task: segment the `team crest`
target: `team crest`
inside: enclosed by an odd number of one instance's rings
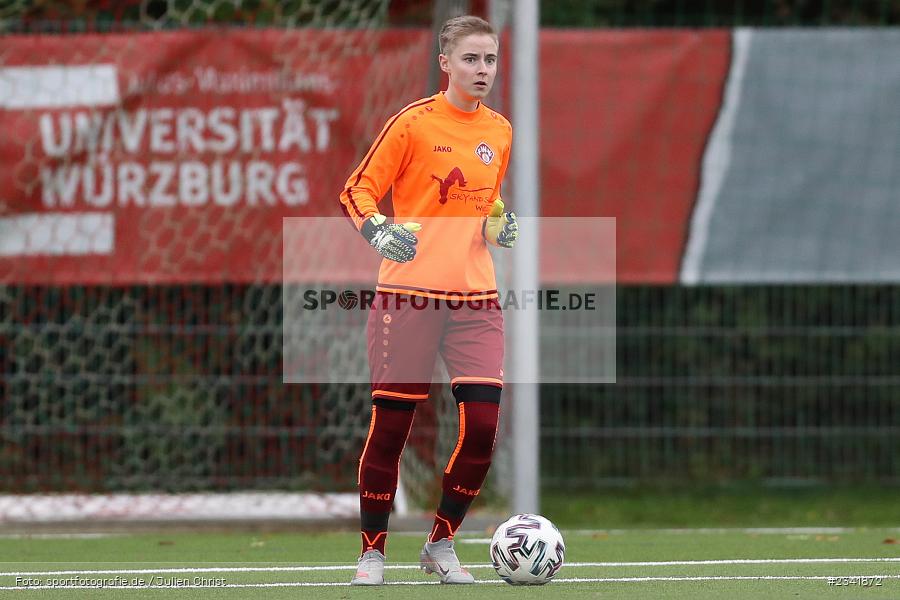
[[[476,155],[480,158],[485,165],[489,165],[492,161],[494,154],[493,150],[484,142],[482,142],[476,147],[475,151]]]

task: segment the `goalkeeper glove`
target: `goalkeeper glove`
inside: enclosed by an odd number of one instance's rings
[[[493,245],[508,248],[513,248],[518,236],[518,226],[517,219],[514,213],[510,212],[503,212],[504,204],[502,200],[498,198],[493,203],[488,217],[484,219],[482,231],[484,238]]]
[[[411,222],[403,224],[388,223],[385,216],[377,213],[364,222],[360,231],[364,238],[384,257],[395,262],[404,263],[410,261],[415,257],[417,240],[413,232],[421,230],[421,224]]]

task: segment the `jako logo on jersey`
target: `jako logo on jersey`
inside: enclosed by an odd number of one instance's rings
[[[387,501],[391,500],[392,493],[373,493],[368,491],[364,491],[362,497],[368,499],[376,500]]]
[[[438,145],[434,146],[433,152],[443,152],[448,153],[452,152],[452,147],[448,146],[447,146]]]
[[[475,151],[476,155],[480,158],[485,165],[489,165],[492,161],[494,154],[493,150],[484,142],[482,142],[476,147]]]

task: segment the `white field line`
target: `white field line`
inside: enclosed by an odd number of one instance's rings
[[[636,533],[659,534],[732,534],[737,533],[767,535],[800,535],[805,534],[814,535],[819,534],[828,535],[852,533],[867,530],[900,531],[900,527],[871,527],[867,528],[855,527],[756,527],[754,528],[669,528],[647,529],[636,528],[630,529],[585,529],[563,530],[563,534],[590,535],[606,534],[611,535],[632,535]]]
[[[853,533],[863,530],[862,528],[846,527],[790,527],[788,528],[701,528],[697,529],[683,528],[657,529],[591,529],[563,530],[564,535],[628,535],[636,533],[661,534],[726,534],[733,533],[787,535],[833,535]],[[124,537],[131,534],[119,532],[101,532],[69,533],[61,532],[59,533],[14,533],[0,534],[0,539],[98,539],[116,537]],[[470,537],[458,537],[460,544],[489,544],[492,538]],[[421,532],[394,532],[392,536],[421,536]],[[867,528],[890,532],[900,532],[900,527]]]
[[[884,580],[900,579],[900,575],[892,575],[832,576],[681,576],[657,577],[586,578],[566,578],[554,579],[553,583],[629,583],[652,582],[731,581],[784,581],[805,580],[826,581],[830,579]],[[175,585],[131,585],[111,586],[105,589],[187,589],[260,588],[324,587],[349,586],[348,582],[274,582],[267,583],[228,584],[217,586],[197,584]],[[12,586],[0,587],[1,591],[12,590],[80,589],[95,590],[101,587],[69,587],[47,586],[16,587]],[[386,582],[386,585],[439,585],[439,581],[398,581],[396,582]],[[479,584],[502,584],[502,580],[475,581]]]
[[[128,534],[122,533],[15,533],[13,534],[0,534],[0,539],[39,539],[43,540],[64,539],[105,539],[115,537],[123,537]]]
[[[75,576],[88,575],[145,574],[180,574],[225,573],[288,572],[347,571],[357,568],[357,564],[342,564],[340,565],[248,567],[197,567],[146,569],[78,570],[13,572],[0,572],[0,577],[58,576],[63,575]],[[726,565],[810,564],[875,563],[900,563],[900,557],[885,557],[855,558],[803,558],[781,559],[726,559],[704,560],[665,561],[615,562],[585,562],[565,563],[564,567],[635,567]],[[385,570],[416,570],[420,568],[418,564],[385,565]],[[465,565],[470,569],[492,569],[492,564]]]
[[[720,528],[641,528],[619,529],[562,529],[563,535],[605,535],[664,534],[687,535],[702,534],[706,535],[731,534],[770,535],[834,535],[876,530],[881,531],[900,532],[900,527],[892,526],[878,526],[874,527],[790,527]],[[478,537],[459,537],[460,543],[489,543],[490,538]],[[421,536],[421,532],[394,532],[391,536]],[[472,535],[481,532],[471,531],[463,531],[462,535]]]

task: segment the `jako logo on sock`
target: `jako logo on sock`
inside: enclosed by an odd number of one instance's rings
[[[392,494],[390,493],[373,493],[366,490],[363,492],[362,497],[363,498],[382,501],[387,501],[391,500]]]
[[[461,485],[457,485],[452,488],[453,491],[470,496],[476,496],[480,493],[480,489],[472,490],[468,489],[460,486]]]

